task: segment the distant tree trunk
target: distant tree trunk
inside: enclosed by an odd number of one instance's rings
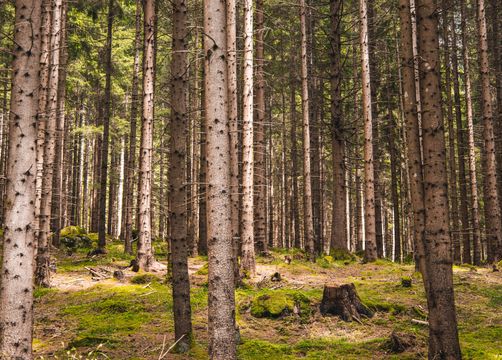
[[[306,9],[305,0],[300,0],[300,9],[301,31],[302,35],[301,42],[301,68],[302,90],[302,103],[303,125],[303,140],[304,156],[303,160],[304,198],[304,215],[305,243],[305,249],[311,261],[315,261],[315,237],[313,225],[312,194],[311,166],[310,131],[310,125],[309,120],[310,110],[308,82],[307,32],[306,15]]]
[[[291,217],[293,221],[293,239],[292,244],[295,248],[300,249],[301,245],[300,220],[299,211],[299,198],[298,175],[298,161],[297,138],[297,122],[296,99],[296,75],[294,71],[294,56],[291,56],[290,73],[290,106],[291,128],[291,152],[292,174],[292,194]]]
[[[459,210],[459,196],[457,184],[457,166],[455,147],[455,137],[452,100],[451,91],[451,86],[450,51],[456,51],[456,47],[450,47],[449,33],[448,28],[448,4],[448,0],[443,0],[442,4],[443,8],[442,15],[442,35],[444,46],[444,56],[443,56],[445,80],[444,84],[446,96],[446,115],[448,131],[448,162],[449,178],[448,185],[450,204],[451,223],[450,226],[450,234],[453,244],[453,261],[458,265],[461,261],[461,241],[464,235],[460,227]],[[461,166],[460,156],[459,158],[459,170]],[[462,182],[462,178],[460,178],[458,183]],[[456,142],[460,142],[459,137]]]
[[[139,210],[138,214],[139,220],[139,234],[137,250],[137,261],[140,268],[146,271],[149,271],[154,262],[151,240],[152,236],[151,211],[152,201],[152,162],[153,140],[154,102],[155,60],[155,25],[156,21],[155,6],[155,0],[146,0],[143,2],[144,14],[144,50],[143,73],[143,109],[141,133],[139,183],[138,187],[139,197]]]
[[[169,229],[172,258],[173,307],[175,328],[175,339],[178,343],[178,349],[182,352],[188,351],[191,341],[192,326],[191,321],[190,288],[188,269],[188,237],[186,203],[187,199],[186,164],[186,145],[188,125],[187,110],[187,96],[189,88],[187,69],[188,65],[187,48],[187,9],[185,0],[174,0],[173,5],[173,52],[171,66],[171,109],[169,159]]]
[[[228,115],[228,83],[226,57],[227,48],[225,31],[226,25],[225,3],[217,0],[204,0],[204,27],[205,35],[204,40],[205,66],[205,106],[207,150],[207,186],[206,190],[207,214],[208,261],[209,268],[208,281],[208,312],[209,354],[211,359],[221,360],[225,359],[232,360],[236,358],[235,308],[234,289],[233,252],[230,188],[230,145]]]
[[[226,33],[227,37],[227,61],[228,83],[228,111],[230,131],[230,145],[231,189],[232,215],[232,235],[234,243],[234,271],[237,280],[239,274],[238,253],[240,240],[239,205],[240,200],[239,191],[239,144],[238,121],[238,102],[237,79],[237,58],[236,9],[236,0],[226,0],[227,29]]]
[[[129,146],[127,167],[124,185],[125,199],[124,203],[125,215],[124,223],[125,227],[122,231],[126,254],[132,254],[132,237],[133,223],[134,197],[134,191],[136,168],[136,136],[137,120],[139,100],[138,98],[139,88],[140,57],[142,48],[141,43],[141,9],[141,0],[136,0],[136,12],[135,23],[136,27],[135,34],[135,50],[132,81],[131,98],[130,123]]]
[[[366,244],[365,251],[365,260],[370,262],[376,260],[377,256],[375,213],[375,199],[374,178],[373,155],[373,126],[371,96],[370,68],[369,61],[368,27],[367,0],[359,0],[359,12],[361,25],[360,34],[361,55],[362,77],[363,105],[364,127],[364,158],[365,162],[364,173],[364,186],[365,204],[364,208],[365,216],[365,240]]]
[[[67,44],[67,10],[68,2],[63,0],[61,12],[60,58],[58,84],[57,107],[56,140],[56,152],[54,160],[54,172],[51,215],[53,234],[52,239],[52,243],[55,247],[59,247],[60,243],[59,235],[61,227],[64,225],[63,212],[63,207],[64,189],[63,185],[64,179],[64,145],[66,141],[65,135],[66,123],[65,109],[66,93],[66,84],[68,56]]]
[[[16,0],[14,4],[15,8],[14,46],[13,51],[10,121],[17,126],[11,126],[9,130],[8,164],[6,171],[7,185],[5,201],[4,239],[3,246],[1,274],[0,311],[0,354],[7,359],[32,359],[33,317],[33,277],[35,270],[35,240],[36,154],[37,131],[35,125],[38,114],[38,96],[40,81],[40,48],[41,0]]]
[[[439,358],[454,359],[461,359],[454,300],[451,241],[449,231],[449,224],[446,165],[446,150],[441,102],[440,79],[440,69],[438,25],[438,8],[435,0],[418,0],[416,4],[418,37],[420,86],[424,163],[423,168],[424,180],[425,232],[426,262],[428,287],[427,292],[429,315],[429,359]]]
[[[342,115],[341,87],[341,34],[342,0],[330,0],[331,31],[330,46],[332,52],[330,57],[331,61],[331,122],[333,177],[333,204],[331,241],[330,250],[337,249],[347,250],[347,229],[346,218],[347,218],[346,205],[347,199],[345,185],[345,166],[344,162],[345,154],[345,148],[344,127]]]
[[[255,75],[256,95],[256,120],[254,124],[254,139],[255,143],[254,160],[254,186],[255,194],[254,205],[255,207],[254,212],[255,224],[254,228],[255,234],[254,238],[256,250],[259,254],[267,251],[267,220],[266,215],[267,211],[266,202],[266,173],[265,154],[266,150],[265,129],[265,120],[266,116],[264,62],[264,11],[263,0],[255,0],[256,24],[256,71]]]
[[[39,228],[40,205],[42,193],[42,185],[44,161],[44,154],[45,136],[47,117],[47,110],[49,89],[51,49],[51,0],[43,0],[42,5],[41,44],[40,73],[39,112],[39,118],[37,122],[37,164],[36,187],[37,195],[35,203],[36,227],[37,237]]]
[[[51,219],[53,180],[55,164],[54,163],[56,154],[56,132],[58,109],[58,93],[61,40],[61,26],[62,20],[61,16],[62,4],[62,0],[57,0],[53,3],[52,12],[51,51],[51,65],[47,111],[47,118],[44,145],[44,164],[40,210],[40,224],[37,253],[37,261],[35,281],[36,285],[46,287],[50,286],[50,272],[49,268],[50,260],[50,256],[49,252],[50,248],[49,240]]]
[[[253,16],[253,0],[245,0],[244,5],[244,72],[243,95],[243,125],[242,180],[242,212],[241,229],[242,251],[241,267],[251,278],[255,276],[255,268],[254,227],[254,205],[253,190],[254,176],[253,121]]]
[[[488,47],[487,30],[484,0],[477,0],[478,41],[479,65],[481,84],[481,98],[483,121],[484,152],[483,161],[484,183],[483,187],[485,206],[486,235],[487,241],[487,259],[489,262],[498,261],[502,256],[502,222],[499,204],[497,185],[497,169],[493,122],[493,106],[491,97],[490,80],[490,67],[488,53]],[[474,259],[475,263],[479,265],[480,259],[475,254]]]
[[[206,131],[204,122],[201,118],[201,127],[200,131],[201,135],[200,144],[200,151],[201,157],[200,161],[199,182],[199,187],[198,191],[199,195],[199,225],[198,248],[198,253],[201,255],[207,255],[208,248],[207,239],[207,207],[206,198],[207,184],[206,186],[207,176],[206,135]]]
[[[104,251],[106,244],[106,209],[108,170],[109,138],[111,115],[111,83],[112,61],[112,42],[113,38],[112,34],[113,28],[114,8],[114,0],[109,0],[108,5],[107,33],[105,49],[105,85],[103,113],[103,132],[101,148],[100,165],[101,166],[99,192],[98,198],[99,204],[98,235],[98,247]]]
[[[451,29],[452,39],[452,43],[450,55],[453,79],[454,102],[457,137],[458,168],[459,170],[459,203],[460,217],[462,228],[462,232],[460,239],[462,246],[462,261],[465,263],[471,263],[470,231],[467,192],[467,179],[465,166],[466,146],[465,128],[462,119],[462,114],[460,92],[458,64],[457,45],[457,35],[454,16],[450,16],[449,21]],[[476,204],[476,211],[472,213],[473,221],[473,240],[479,242],[480,237],[479,230],[479,212]],[[464,64],[464,72],[466,76],[466,87],[470,87],[470,78],[468,78],[469,66],[468,61]],[[477,184],[473,194],[471,191],[472,202],[478,203],[477,188]],[[472,117],[472,110],[469,114],[469,109],[472,109],[468,99],[467,114],[467,118]],[[470,98],[470,94],[466,93],[466,99]],[[474,179],[476,176],[476,172],[474,167]]]

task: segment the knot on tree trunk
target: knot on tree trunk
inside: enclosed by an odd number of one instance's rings
[[[323,293],[323,298],[321,303],[320,310],[322,315],[334,315],[339,316],[342,320],[350,322],[354,320],[360,323],[361,319],[361,316],[372,317],[373,313],[369,308],[362,303],[356,292],[355,287],[353,283],[341,285],[342,286],[325,285]]]

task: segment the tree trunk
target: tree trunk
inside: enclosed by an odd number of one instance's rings
[[[263,253],[267,251],[267,220],[266,216],[267,210],[266,201],[266,173],[265,154],[266,150],[265,129],[266,108],[265,97],[264,55],[264,11],[263,0],[255,0],[256,22],[256,71],[255,75],[256,95],[256,120],[254,124],[254,139],[255,143],[254,160],[254,186],[255,192],[254,207],[255,205],[254,214],[255,224],[254,229],[255,233],[254,238],[257,253]]]
[[[190,287],[188,268],[188,237],[186,203],[187,199],[186,164],[186,145],[188,125],[187,110],[188,79],[187,72],[188,63],[187,54],[187,10],[185,0],[174,0],[173,5],[173,52],[171,66],[171,110],[169,156],[169,229],[172,258],[172,271],[173,305],[175,332],[175,341],[179,340],[177,347],[182,352],[187,352],[190,346],[192,329],[191,322]],[[150,16],[155,15],[146,12]]]
[[[461,1],[461,17],[462,39],[462,47],[464,66],[464,75],[466,106],[466,111],[468,134],[468,146],[469,170],[470,180],[472,221],[473,233],[473,257],[471,257],[471,247],[468,239],[464,242],[463,259],[463,263],[472,263],[471,258],[476,258],[481,259],[481,230],[479,208],[479,202],[476,163],[476,154],[474,132],[473,107],[472,100],[472,90],[470,72],[470,64],[468,52],[465,12],[465,4]],[[459,98],[454,101],[459,104],[456,105],[457,119],[457,126],[461,115],[460,100],[460,91],[456,90],[455,97]],[[459,67],[454,66],[454,69]]]
[[[487,260],[490,262],[496,262],[501,258],[502,238],[502,222],[499,204],[497,185],[497,169],[493,122],[493,106],[491,97],[490,80],[490,67],[488,53],[488,45],[486,20],[484,0],[477,0],[478,41],[479,65],[481,84],[481,99],[483,122],[484,154],[483,159],[484,184],[483,188],[485,205],[486,237],[487,241]],[[480,260],[475,254],[474,259],[475,263],[479,264]]]
[[[310,131],[310,125],[309,120],[310,110],[308,82],[307,30],[306,17],[306,9],[305,0],[300,0],[301,40],[301,68],[302,90],[302,104],[303,126],[303,139],[304,157],[303,161],[304,195],[304,215],[305,249],[311,261],[315,261],[315,237],[313,225],[312,194],[311,166]]]
[[[139,209],[138,213],[139,221],[139,234],[137,250],[137,258],[138,266],[145,271],[149,271],[154,262],[151,240],[152,240],[151,208],[152,204],[152,162],[153,140],[154,102],[155,62],[155,27],[156,17],[154,0],[146,0],[143,2],[144,16],[144,50],[143,73],[143,108],[141,134],[139,183],[138,187]]]
[[[416,4],[419,56],[420,92],[422,112],[422,123],[424,166],[424,200],[426,221],[425,226],[426,269],[428,285],[427,293],[429,314],[429,359],[442,358],[461,359],[454,300],[451,241],[449,231],[448,200],[447,193],[446,150],[441,102],[440,79],[440,69],[438,25],[438,8],[435,0],[418,0]]]
[[[139,101],[138,97],[139,87],[140,57],[142,48],[141,43],[141,0],[136,0],[136,11],[135,50],[132,81],[131,98],[130,124],[129,145],[128,160],[124,188],[126,195],[124,204],[125,212],[123,238],[125,246],[125,253],[132,254],[133,209],[135,209],[134,202],[134,194],[136,167],[136,134],[137,118]]]
[[[5,220],[1,276],[0,309],[0,354],[9,359],[32,359],[33,307],[33,277],[35,270],[34,260],[36,247],[35,238],[36,159],[36,148],[37,132],[35,124],[38,116],[38,96],[40,81],[40,50],[41,0],[15,0],[15,19],[13,57],[10,114],[10,122],[16,125],[9,128],[8,162],[6,171],[7,185],[5,201]]]
[[[46,287],[50,286],[50,272],[49,268],[50,258],[49,250],[50,246],[49,241],[51,217],[53,181],[55,164],[54,163],[56,155],[56,132],[58,109],[58,96],[59,70],[60,58],[62,17],[61,19],[62,0],[57,0],[53,3],[52,10],[51,55],[51,65],[47,111],[47,118],[44,145],[44,163],[40,212],[39,220],[40,224],[37,253],[37,264],[35,281],[36,285]]]
[[[364,171],[364,186],[365,204],[364,208],[365,218],[365,240],[366,244],[365,251],[365,261],[372,261],[376,260],[377,256],[375,213],[375,199],[374,178],[373,155],[373,126],[371,96],[371,90],[369,58],[368,31],[368,27],[367,0],[359,0],[359,13],[361,26],[360,33],[362,79],[364,130],[364,158],[365,162]]]
[[[233,251],[230,188],[230,147],[228,115],[228,85],[226,55],[227,48],[226,39],[226,24],[225,3],[217,0],[204,0],[204,28],[205,34],[204,41],[205,63],[205,103],[207,154],[207,185],[206,189],[207,215],[207,230],[208,246],[208,263],[209,267],[208,282],[208,315],[209,349],[210,358],[220,360],[226,359],[231,360],[236,359],[235,308],[234,290]]]
[[[290,106],[291,128],[291,152],[292,174],[292,194],[291,217],[293,221],[293,238],[292,245],[299,250],[301,247],[300,219],[299,212],[299,199],[298,176],[298,162],[297,139],[297,123],[296,100],[296,75],[294,71],[294,56],[291,56],[290,73]]]
[[[241,228],[242,250],[241,266],[243,271],[248,274],[251,278],[255,276],[256,268],[255,259],[254,236],[254,210],[253,187],[254,174],[253,163],[254,158],[253,139],[253,4],[252,0],[245,0],[244,5],[244,61],[243,106],[243,124],[242,179],[242,218]]]
[[[338,249],[347,250],[347,227],[346,220],[347,216],[346,205],[347,200],[345,184],[345,144],[344,127],[342,115],[341,86],[341,34],[342,0],[330,0],[331,31],[330,46],[332,52],[330,57],[331,61],[331,123],[332,145],[333,179],[333,200],[332,227],[330,249]]]

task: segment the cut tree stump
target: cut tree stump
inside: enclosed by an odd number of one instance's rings
[[[323,293],[323,298],[321,303],[320,310],[322,315],[334,315],[338,316],[343,320],[349,322],[354,320],[361,323],[361,316],[372,317],[373,313],[369,308],[362,303],[356,292],[355,286],[352,284],[346,284],[339,286],[329,285],[325,285]]]
[[[394,353],[401,353],[411,348],[415,347],[417,343],[415,335],[411,334],[393,331],[388,342],[390,350]]]

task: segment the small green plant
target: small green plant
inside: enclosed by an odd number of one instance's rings
[[[146,284],[156,282],[160,282],[160,279],[156,276],[152,274],[150,274],[146,273],[148,274],[143,274],[137,275],[132,278],[130,280],[132,284]]]

